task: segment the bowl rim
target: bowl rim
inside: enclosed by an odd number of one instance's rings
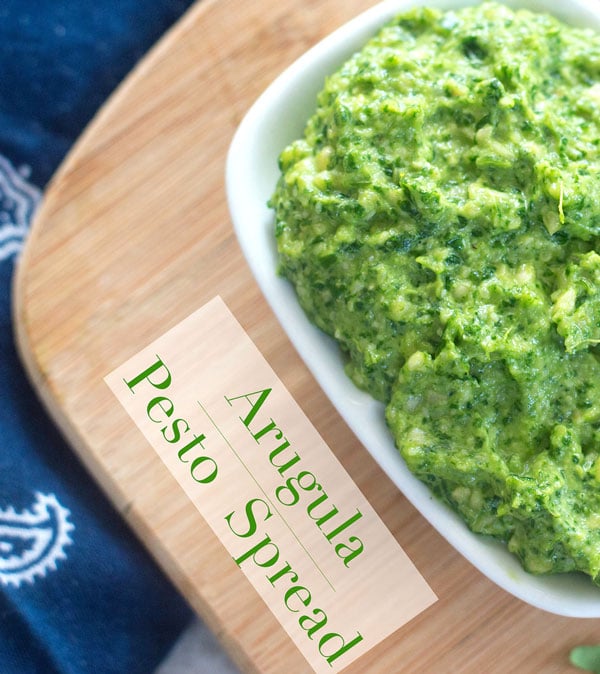
[[[266,89],[247,112],[234,134],[227,155],[225,173],[226,196],[235,232],[247,262],[265,298],[297,351],[338,412],[372,457],[423,517],[464,557],[495,584],[526,603],[548,612],[569,617],[600,618],[600,587],[595,587],[590,579],[582,574],[536,576],[525,571],[505,545],[469,531],[462,519],[448,507],[433,497],[428,488],[409,472],[394,446],[391,434],[385,428],[386,438],[381,429],[382,406],[367,394],[357,390],[342,370],[343,382],[338,374],[341,363],[338,349],[334,342],[311,324],[300,308],[290,284],[276,275],[276,256],[269,228],[274,220],[267,206],[264,188],[277,175],[276,157],[283,148],[283,131],[279,134],[278,120],[284,119],[289,126],[296,125],[289,139],[299,136],[297,125],[303,124],[314,107],[314,99],[327,73],[332,72],[372,35],[383,22],[397,13],[415,6],[430,6],[445,10],[480,4],[480,0],[384,0],[354,17],[308,50],[283,71]],[[600,27],[600,4],[592,0],[571,0],[568,5],[552,0],[506,0],[499,4],[550,13],[570,24]]]

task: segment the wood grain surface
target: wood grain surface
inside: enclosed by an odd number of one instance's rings
[[[239,250],[228,215],[224,191],[224,158],[235,128],[254,99],[282,69],[323,36],[370,4],[367,0],[291,0],[265,1],[205,0],[195,6],[136,69],[98,115],[53,180],[32,229],[15,281],[15,322],[20,351],[34,385],[69,442],[103,489],[197,612],[209,624],[242,671],[275,674],[308,672],[306,662],[238,569],[223,573],[229,555],[206,526],[191,530],[187,524],[198,516],[190,502],[104,383],[104,375],[219,293],[440,598],[437,603],[347,669],[348,673],[393,673],[546,674],[571,672],[567,653],[573,645],[600,641],[599,622],[564,618],[541,612],[504,593],[475,570],[434,531],[386,478],[341,420],[298,357],[259,292]]]

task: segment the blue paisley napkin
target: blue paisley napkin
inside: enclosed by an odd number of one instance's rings
[[[191,617],[191,611],[110,506],[47,417],[27,381],[16,353],[11,322],[11,285],[15,262],[25,241],[32,216],[51,175],[89,119],[134,64],[188,6],[191,0],[0,0],[0,671],[4,674],[147,674],[158,664]]]

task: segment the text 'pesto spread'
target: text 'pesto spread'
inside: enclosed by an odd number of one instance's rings
[[[337,340],[347,359],[347,372],[356,384],[386,404],[386,418],[400,452],[410,469],[464,518],[471,530],[504,540],[529,571],[538,574],[579,570],[600,583],[600,253],[600,37],[589,30],[572,28],[551,17],[488,3],[451,12],[417,8],[392,20],[336,73],[328,78],[303,137],[286,148],[280,156],[281,176],[272,199],[281,273],[291,281],[310,320]]]

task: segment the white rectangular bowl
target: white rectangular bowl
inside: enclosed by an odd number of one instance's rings
[[[600,617],[600,590],[585,576],[573,574],[538,577],[525,572],[516,558],[501,544],[470,532],[458,516],[432,496],[428,489],[409,472],[395,447],[384,419],[383,406],[355,387],[344,372],[341,357],[336,344],[308,321],[298,303],[292,286],[276,274],[277,259],[274,235],[274,214],[267,206],[279,175],[278,156],[287,144],[302,135],[305,124],[315,108],[317,92],[323,87],[325,76],[333,72],[369,39],[385,21],[400,12],[419,4],[450,9],[478,3],[470,0],[388,0],[374,6],[337,30],[307,52],[275,80],[253,105],[238,128],[229,150],[226,171],[227,198],[236,233],[249,265],[264,295],[302,358],[345,421],[384,471],[418,510],[463,556],[500,587],[530,604],[553,613],[573,617]],[[568,23],[600,29],[600,2],[596,0],[514,0],[504,3],[512,7],[549,12]]]

